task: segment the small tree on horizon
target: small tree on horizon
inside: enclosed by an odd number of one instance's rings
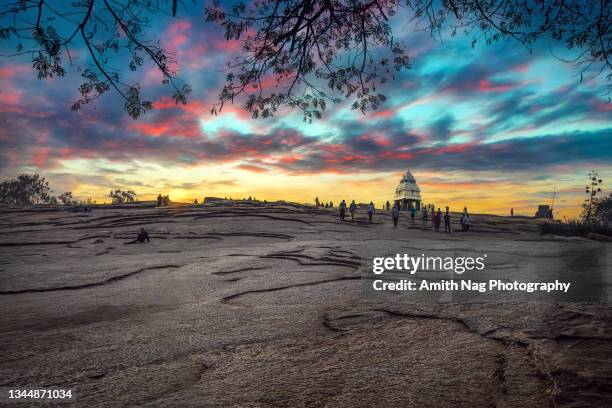
[[[600,186],[602,185],[603,181],[599,176],[598,172],[591,170],[588,174],[590,184],[585,187],[585,193],[588,197],[584,200],[582,217],[585,224],[590,225],[596,217],[594,217],[599,203],[597,202],[599,201],[597,195],[602,191]]]
[[[77,201],[73,198],[72,193],[73,192],[65,192],[63,193],[57,197],[57,200],[64,205],[68,206],[69,205],[73,205],[77,204]]]
[[[120,204],[131,203],[135,202],[135,197],[137,194],[132,190],[125,190],[117,189],[110,191],[109,196],[112,200],[112,204]]]

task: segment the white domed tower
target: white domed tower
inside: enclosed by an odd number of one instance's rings
[[[408,209],[413,207],[420,211],[421,199],[420,190],[413,175],[407,170],[395,191],[395,197],[394,201],[399,204],[401,209]]]

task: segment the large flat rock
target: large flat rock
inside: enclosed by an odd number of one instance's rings
[[[72,213],[60,209],[2,208],[0,216],[0,387],[71,387],[76,390],[78,406],[284,406],[537,407],[612,406],[612,308],[600,302],[560,302],[540,298],[518,300],[509,294],[499,299],[414,299],[402,294],[377,296],[364,290],[374,257],[405,253],[450,255],[488,253],[487,274],[475,278],[502,277],[507,280],[561,276],[570,278],[587,270],[603,270],[601,301],[609,289],[610,242],[541,236],[535,220],[475,215],[473,232],[444,234],[403,218],[395,230],[387,212],[378,212],[370,224],[363,213],[353,222],[339,222],[335,211],[287,205],[234,203],[229,204],[156,208],[96,208],[92,213]],[[151,243],[127,245],[141,226],[150,231]]]

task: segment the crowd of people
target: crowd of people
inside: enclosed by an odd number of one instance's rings
[[[444,214],[440,208],[436,208],[433,204],[425,205],[419,210],[415,206],[410,206],[406,209],[402,210],[400,203],[394,203],[392,207],[389,201],[382,205],[382,209],[390,211],[394,227],[397,228],[399,221],[400,213],[404,210],[408,212],[412,224],[416,224],[419,212],[420,210],[421,215],[422,225],[428,225],[430,218],[432,227],[436,232],[440,232],[440,228],[443,222],[445,233],[452,233],[450,208],[446,205]],[[358,206],[353,199],[349,205],[343,199],[338,206],[340,220],[345,221],[348,209],[352,222],[354,221]],[[461,227],[461,231],[469,231],[472,222],[472,218],[469,214],[465,206],[459,220]],[[370,202],[367,206],[368,221],[372,222],[375,208],[374,203]],[[329,208],[333,208],[333,202],[321,202],[317,196],[315,202],[316,207]]]
[[[412,224],[416,224],[416,220],[420,210],[421,213],[422,225],[428,225],[430,218],[433,230],[439,233],[442,222],[444,223],[444,231],[448,233],[452,233],[451,222],[450,208],[446,205],[444,214],[439,207],[436,212],[434,204],[425,205],[418,211],[413,205],[406,210],[409,213]],[[354,199],[348,206],[343,198],[338,207],[340,220],[345,221],[347,214],[347,208],[352,221],[354,222],[358,207]],[[390,211],[394,227],[397,228],[402,210],[400,203],[394,203],[392,207],[388,200],[382,206],[383,210]],[[469,231],[472,220],[465,206],[459,221],[462,231]],[[124,244],[142,243],[150,241],[148,233],[142,227],[135,240],[127,242]],[[366,208],[369,222],[372,222],[375,210],[375,204],[371,201]],[[160,195],[157,198],[157,206],[167,206],[170,201],[169,197]],[[333,208],[333,202],[321,202],[317,196],[315,202],[316,207],[329,208]],[[249,197],[249,200],[256,200],[253,198]],[[193,204],[198,203],[197,198]]]

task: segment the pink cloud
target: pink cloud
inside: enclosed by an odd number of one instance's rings
[[[22,93],[19,91],[12,91],[8,92],[4,91],[0,91],[0,112],[21,113],[25,112],[21,105],[22,99]]]
[[[237,167],[237,168],[243,170],[258,173],[265,173],[269,172],[269,170],[265,168],[257,166],[247,164],[243,164],[238,166]]]
[[[489,81],[485,79],[484,79],[479,82],[479,90],[483,92],[504,92],[512,90],[512,89],[516,88],[516,85],[512,84],[498,84],[492,83]]]
[[[214,40],[213,43],[214,48],[219,51],[231,53],[236,53],[242,50],[242,41],[233,39],[228,40],[222,39],[218,40]]]
[[[17,64],[15,65],[9,65],[0,67],[0,78],[12,78],[22,73],[32,73],[32,67],[28,65],[22,64]]]
[[[202,136],[201,130],[190,116],[178,115],[171,118],[165,118],[161,120],[153,120],[149,122],[136,122],[129,125],[129,128],[145,136],[154,137],[168,137],[191,138],[197,138]]]

